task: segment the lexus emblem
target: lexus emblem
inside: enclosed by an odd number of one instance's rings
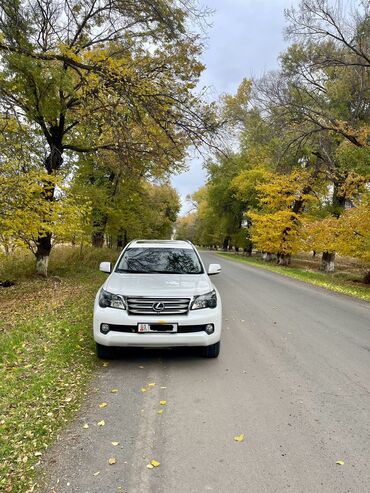
[[[162,302],[156,302],[158,303],[154,303],[152,307],[154,311],[159,312],[161,312],[165,307],[164,303]]]

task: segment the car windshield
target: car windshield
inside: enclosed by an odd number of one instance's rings
[[[180,274],[200,274],[204,271],[197,255],[193,249],[169,248],[157,248],[131,248],[127,249],[121,258],[118,266],[116,272],[133,273],[157,273]]]

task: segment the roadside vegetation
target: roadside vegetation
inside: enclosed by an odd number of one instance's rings
[[[98,269],[99,261],[114,260],[117,256],[117,252],[105,249],[85,249],[81,252],[78,248],[54,248],[51,258],[49,279],[34,276],[34,261],[31,254],[13,256],[0,260],[0,277],[15,282],[11,287],[0,287],[0,447],[0,490],[8,493],[31,492],[37,482],[37,466],[48,447],[56,437],[60,429],[68,422],[79,407],[92,371],[97,366],[92,335],[92,306],[95,293],[106,277]]]
[[[233,253],[220,252],[219,255],[232,260],[244,263],[267,270],[314,285],[325,288],[329,290],[347,295],[366,301],[370,301],[370,287],[361,283],[362,277],[360,271],[352,272],[343,270],[328,274],[323,272],[315,271],[298,265],[292,260],[291,266],[280,266],[265,262],[259,257],[249,257],[243,256]]]
[[[188,149],[216,143],[219,124],[216,108],[205,101],[196,87],[204,67],[200,60],[203,48],[201,35],[208,13],[196,0],[163,0],[125,2],[108,0],[24,0],[0,2],[0,365],[0,490],[8,493],[31,492],[35,486],[37,465],[46,449],[77,408],[96,360],[91,334],[92,300],[105,275],[98,271],[99,260],[109,260],[134,237],[169,238],[181,206],[179,196],[170,183],[171,175],[184,170]]]
[[[193,211],[177,222],[177,237],[190,239],[199,245],[219,247],[225,250],[236,248],[246,252],[261,251],[267,261],[275,258],[278,265],[289,265],[292,257],[300,252],[321,254],[321,271],[329,273],[335,271],[336,254],[353,257],[361,262],[364,270],[363,283],[370,283],[370,105],[370,3],[357,1],[350,10],[344,2],[307,0],[286,11],[286,34],[291,44],[280,57],[280,68],[255,80],[243,80],[235,95],[226,95],[223,99],[222,111],[229,124],[229,130],[234,146],[207,163],[208,179],[206,185],[189,198]]]
[[[47,276],[50,252],[56,241],[77,243],[91,241],[94,246],[101,247],[105,243],[121,246],[137,236],[168,237],[180,207],[178,195],[168,182],[172,173],[183,171],[188,148],[215,143],[215,134],[219,125],[215,108],[204,101],[195,88],[204,67],[200,60],[203,47],[199,32],[205,23],[207,11],[199,6],[197,0],[162,0],[127,2],[108,0],[44,0],[0,1],[0,117],[0,247],[7,253],[21,247],[31,250],[35,257],[37,274]]]

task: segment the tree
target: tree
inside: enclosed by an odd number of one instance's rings
[[[0,233],[3,244],[21,247],[26,247],[34,253],[37,251],[39,234],[53,234],[53,242],[70,241],[83,234],[85,226],[85,218],[89,211],[89,203],[82,205],[77,201],[77,197],[71,197],[69,189],[64,187],[57,178],[41,171],[30,171],[18,174],[10,170],[9,165],[0,172],[0,187],[2,191],[0,199]],[[45,201],[44,196],[47,183],[51,189],[57,189],[58,193],[54,201]]]
[[[67,2],[60,0],[1,0],[0,5],[0,109],[5,119],[11,114],[42,142],[45,156],[39,164],[49,175],[57,175],[74,159],[74,153],[119,152],[123,156],[133,155],[139,160],[144,157],[147,163],[158,161],[158,155],[166,169],[180,169],[186,145],[203,143],[216,126],[212,110],[203,105],[193,90],[203,67],[197,59],[201,49],[199,40],[185,29],[189,18],[200,14],[190,2],[185,3],[172,0],[158,0],[137,2],[114,0],[72,0]],[[45,275],[52,242],[52,229],[41,231],[37,239],[36,268],[38,273]],[[51,180],[46,180],[43,194],[45,202],[54,202],[57,190],[50,186]]]
[[[370,285],[370,271],[369,267],[370,261],[370,196],[368,192],[357,206],[347,210],[338,221],[336,229],[336,249],[340,254],[354,257],[359,259],[363,264],[365,271],[364,282]]]
[[[370,93],[370,7],[368,2],[359,2],[357,8],[346,11],[344,6],[339,1],[332,3],[327,0],[303,0],[297,8],[286,9],[286,14],[289,24],[287,28],[287,36],[296,42],[282,58],[285,68],[281,82],[292,84],[294,88],[294,99],[290,98],[286,107],[287,113],[293,109],[293,117],[298,114],[300,118],[298,123],[305,123],[306,130],[303,132],[303,136],[313,132],[331,132],[359,147],[365,147],[370,153],[370,109],[367,103]]]
[[[257,248],[263,251],[276,254],[280,265],[289,265],[291,255],[303,249],[304,227],[305,218],[304,213],[306,207],[315,200],[311,187],[307,185],[312,179],[307,172],[295,170],[289,175],[282,175],[272,174],[267,182],[257,186],[258,196],[261,206],[259,212],[249,213],[253,221],[252,234],[252,239]]]
[[[176,239],[184,240],[188,240],[194,243],[196,242],[197,222],[197,216],[196,212],[191,212],[186,215],[178,218],[176,224],[175,228],[176,234]]]

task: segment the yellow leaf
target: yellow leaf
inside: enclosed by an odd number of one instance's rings
[[[99,404],[99,408],[104,408],[108,406],[108,403],[104,402]]]
[[[147,391],[147,389],[143,387],[141,388],[141,392],[143,392],[143,393]]]
[[[148,387],[152,388],[157,384],[153,383],[150,383],[149,382]]]
[[[112,388],[111,393],[118,393],[118,389],[113,389]]]
[[[344,461],[343,460],[339,460],[335,462],[337,463],[335,464],[340,465],[344,465]]]
[[[113,446],[118,446],[119,444],[119,442],[118,441],[114,441],[112,442],[111,442]]]
[[[105,421],[103,420],[100,421],[96,424],[99,426],[104,426],[105,425]]]
[[[153,469],[155,467],[151,464],[147,464],[147,466],[145,466],[149,469]]]
[[[89,427],[89,426],[86,422],[83,426],[84,429],[88,429]]]
[[[163,409],[160,410],[156,412],[159,414],[163,414],[164,410],[163,412]]]
[[[160,462],[159,462],[155,460],[151,460],[150,464],[154,467],[158,467],[160,466]]]
[[[167,403],[167,401],[165,400],[161,400],[160,403],[160,405],[166,405]]]
[[[117,463],[115,462],[117,462],[115,457],[111,457],[110,459],[109,457],[108,463],[109,465],[113,465]]]
[[[238,435],[240,436],[236,436],[235,435],[234,440],[238,442],[243,442],[245,439],[245,435],[243,434]]]

